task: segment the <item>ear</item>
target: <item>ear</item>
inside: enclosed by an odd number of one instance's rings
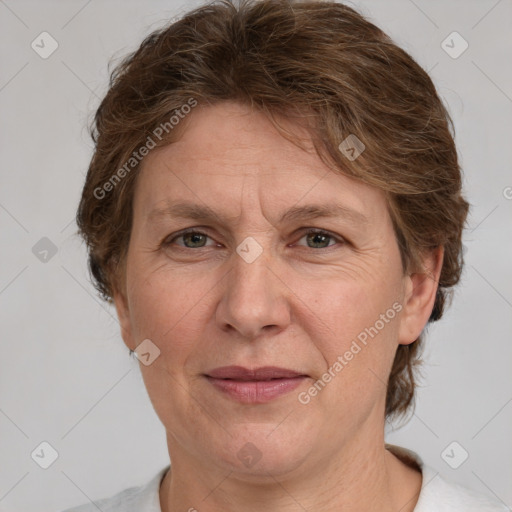
[[[121,335],[127,347],[134,351],[136,346],[134,342],[132,331],[130,312],[127,299],[124,293],[120,291],[114,291],[113,295],[113,299],[117,313],[121,329]]]
[[[428,321],[434,306],[444,255],[444,247],[439,247],[428,252],[424,257],[422,261],[423,270],[419,272],[413,273],[405,277],[405,291],[398,340],[399,344],[406,345],[414,342],[420,335]]]

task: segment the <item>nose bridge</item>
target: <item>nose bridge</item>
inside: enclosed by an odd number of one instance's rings
[[[277,278],[271,268],[276,266],[272,261],[273,256],[270,244],[270,238],[261,238],[258,242],[255,238],[247,237],[237,246],[236,251],[232,253],[231,270],[226,277],[226,288],[219,304],[217,312],[217,320],[224,329],[231,327],[247,338],[255,338],[265,327],[274,326],[284,328],[289,320],[289,316],[282,283]]]
[[[270,271],[268,267],[272,264],[272,257],[271,253],[270,240],[263,241],[260,236],[258,241],[252,237],[246,237],[236,248],[236,254],[233,254],[232,263],[233,284],[238,284],[243,285],[240,291],[238,285],[234,288],[237,293],[242,292],[247,288],[252,288],[254,292],[259,287],[266,291],[270,291],[269,287],[265,285],[269,278],[268,274]]]

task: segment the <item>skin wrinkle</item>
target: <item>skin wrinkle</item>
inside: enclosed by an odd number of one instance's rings
[[[400,254],[383,192],[343,176],[325,175],[325,167],[315,153],[306,153],[279,135],[266,117],[233,102],[193,112],[181,141],[150,154],[135,191],[133,231],[127,256],[126,277],[128,297],[114,296],[126,345],[133,350],[142,339],[150,338],[162,352],[152,365],[140,367],[151,401],[166,430],[173,471],[163,481],[160,497],[163,512],[196,506],[201,512],[275,510],[321,509],[330,512],[344,508],[356,512],[378,508],[384,512],[400,509],[420,487],[422,477],[384,449],[385,388],[380,379],[386,382],[398,344],[414,341],[426,322],[435,297],[435,281],[402,275]],[[210,369],[231,364],[250,366],[274,365],[291,368],[311,376],[299,389],[271,402],[252,407],[221,396],[201,375]],[[154,205],[172,197],[207,204],[230,214],[231,225],[202,231],[222,245],[178,252],[169,247],[156,249],[157,242],[172,233],[199,223],[167,221],[153,232],[144,228],[144,217]],[[307,406],[299,403],[296,396],[321,377],[361,330],[371,325],[397,300],[404,308]],[[365,232],[340,219],[318,219],[276,227],[268,221],[295,204],[332,203],[333,199],[363,212],[370,219]],[[305,232],[290,233],[309,225],[346,237],[352,241],[320,256],[321,251],[297,245]],[[249,265],[234,250],[246,236],[254,236],[263,248],[263,254]],[[237,450],[249,441],[264,454],[256,466],[247,469],[237,457]],[[414,509],[412,501],[402,512]],[[294,180],[288,178],[293,168]]]

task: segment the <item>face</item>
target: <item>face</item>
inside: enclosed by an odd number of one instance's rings
[[[235,103],[228,102],[212,107],[196,107],[179,141],[148,154],[138,179],[133,206],[133,225],[126,265],[125,290],[114,295],[125,342],[133,351],[144,340],[151,340],[141,371],[152,403],[166,429],[172,461],[226,469],[247,477],[305,471],[332,458],[333,451],[342,453],[358,439],[368,446],[383,433],[386,384],[398,344],[414,342],[426,323],[435,297],[435,282],[419,274],[405,275],[383,192],[328,169],[310,146],[307,152],[282,137],[264,116]],[[230,365],[250,370],[273,366],[296,373],[231,374],[216,370]],[[307,139],[299,127],[290,124],[289,129]],[[434,272],[440,267],[432,260]]]

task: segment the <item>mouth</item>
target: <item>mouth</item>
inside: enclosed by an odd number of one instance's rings
[[[215,369],[204,375],[213,387],[227,396],[239,402],[250,404],[264,403],[277,398],[294,390],[310,376],[292,370],[276,367],[262,367],[254,369],[249,369],[239,366],[229,366]]]

